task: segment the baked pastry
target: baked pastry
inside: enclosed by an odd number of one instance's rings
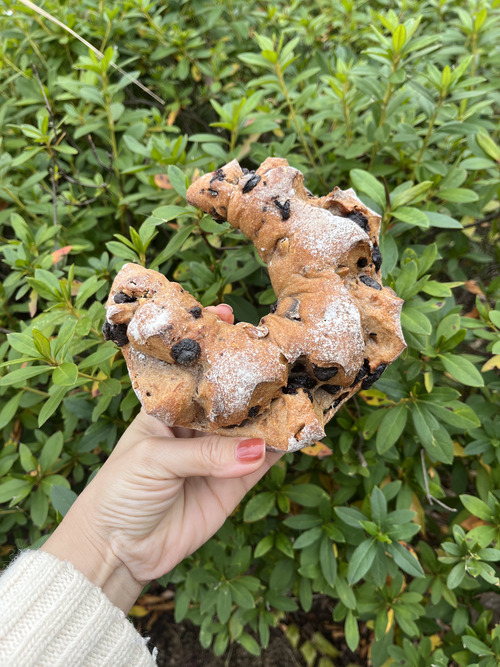
[[[136,394],[147,412],[170,425],[180,425],[224,435],[263,437],[271,449],[294,451],[325,437],[324,426],[346,400],[359,390],[369,388],[405,347],[400,324],[401,301],[390,288],[381,285],[380,270],[382,259],[378,246],[380,217],[361,203],[352,189],[345,191],[336,188],[325,197],[315,197],[303,187],[303,175],[284,159],[269,158],[253,173],[241,168],[236,160],[196,180],[187,191],[187,201],[208,213],[217,221],[227,221],[253,241],[258,254],[267,265],[277,301],[257,326],[246,323],[230,325],[203,307],[179,285],[156,272],[131,263],[125,265],[114,280],[108,300],[104,336],[121,346]]]

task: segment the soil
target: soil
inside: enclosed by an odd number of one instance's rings
[[[163,591],[160,604],[153,601],[161,599],[153,595],[145,596],[137,602],[142,608],[152,610],[145,617],[135,619],[135,625],[141,634],[150,638],[149,647],[155,646],[158,650],[158,667],[176,667],[180,664],[184,667],[306,667],[307,663],[299,648],[316,633],[320,632],[334,649],[338,650],[338,656],[330,659],[335,667],[365,667],[368,663],[368,649],[373,637],[367,628],[361,628],[361,638],[359,650],[353,654],[346,645],[343,634],[343,626],[332,621],[332,613],[331,600],[325,596],[316,596],[311,611],[307,613],[300,611],[286,614],[276,628],[271,628],[269,647],[258,657],[251,655],[236,643],[229,647],[223,657],[216,657],[212,652],[201,647],[198,640],[199,628],[187,620],[176,624],[174,620],[173,601],[165,602],[165,594],[169,591]],[[287,629],[291,624],[299,628],[300,636],[295,649],[287,637]],[[318,651],[316,665],[323,654]]]

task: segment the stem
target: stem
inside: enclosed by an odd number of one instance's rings
[[[413,175],[417,167],[419,166],[430,139],[434,125],[436,121],[439,110],[444,100],[441,94],[435,108],[433,115],[430,120],[427,132],[424,138],[423,143],[417,157],[415,165],[413,169]]]

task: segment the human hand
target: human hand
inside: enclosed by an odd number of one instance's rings
[[[266,453],[264,440],[259,439],[229,438],[211,434],[203,434],[183,428],[171,428],[141,411],[123,435],[105,464],[75,502],[60,525],[42,548],[61,559],[68,560],[104,591],[116,605],[128,612],[145,583],[166,573],[205,542],[218,530],[246,493],[279,458],[279,453]],[[221,318],[232,323],[233,318],[228,309],[219,306],[215,309]]]

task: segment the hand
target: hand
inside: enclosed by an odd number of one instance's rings
[[[61,559],[68,560],[104,591],[113,602],[127,612],[135,601],[145,583],[166,573],[205,542],[218,530],[246,493],[281,455],[265,452],[265,442],[260,439],[232,438],[203,434],[183,428],[171,428],[141,411],[126,431],[99,472],[78,498],[54,533],[42,548]],[[220,306],[215,310],[223,320],[234,321],[228,309]]]

